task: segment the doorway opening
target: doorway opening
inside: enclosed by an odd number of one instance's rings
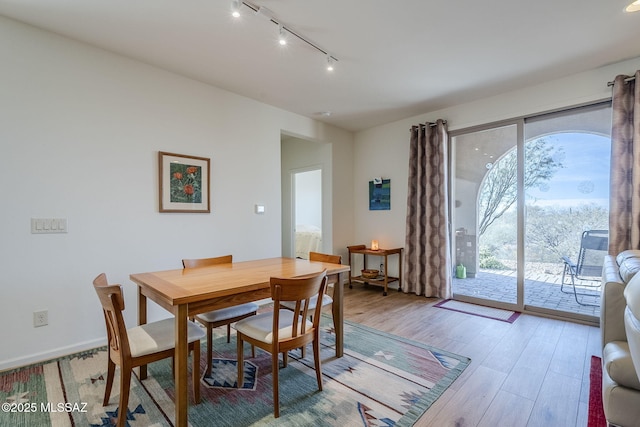
[[[322,252],[322,169],[314,169],[314,170],[295,172],[292,175],[294,217],[294,249],[296,258],[308,259],[309,252]]]
[[[332,200],[331,187],[332,144],[328,143],[308,140],[282,134],[281,141],[282,239],[282,257],[296,257],[307,259],[309,251],[326,252],[331,251],[332,243]]]

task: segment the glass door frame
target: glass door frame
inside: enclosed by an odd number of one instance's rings
[[[469,295],[453,294],[455,300],[489,306],[496,308],[525,312],[524,299],[524,226],[525,222],[524,201],[524,117],[481,125],[450,132],[449,156],[450,160],[449,171],[455,171],[456,162],[454,138],[459,136],[476,132],[486,131],[497,128],[511,126],[516,126],[517,172],[517,202],[516,210],[517,214],[516,235],[516,261],[517,265],[516,276],[516,303],[474,297]],[[455,173],[449,173],[448,182],[451,193],[449,200],[451,242],[455,242],[455,198],[453,193],[455,189]],[[451,245],[451,259],[455,262],[455,245]],[[477,199],[474,203],[477,210]],[[452,277],[455,277],[455,272],[452,272]]]
[[[456,162],[454,141],[456,137],[482,131],[508,126],[516,125],[517,171],[517,178],[516,261],[517,265],[516,276],[516,303],[499,301],[468,295],[456,294],[452,297],[456,300],[510,310],[583,323],[597,325],[599,320],[597,317],[566,311],[532,305],[528,305],[525,299],[526,273],[525,258],[526,230],[526,219],[525,168],[525,128],[527,120],[539,118],[548,114],[569,113],[573,110],[588,107],[610,106],[610,101],[600,101],[570,108],[523,117],[474,126],[450,132],[449,157],[449,172],[448,182],[451,193],[449,198],[450,232],[450,241],[455,242],[455,186],[455,174]],[[455,266],[456,254],[455,245],[451,244],[451,258]],[[455,278],[455,267],[451,276]],[[474,210],[478,206],[476,201]]]

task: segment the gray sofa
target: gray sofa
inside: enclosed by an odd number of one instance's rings
[[[602,293],[600,322],[602,341],[603,382],[602,387],[604,409],[607,422],[611,425],[628,427],[633,426],[640,426],[640,381],[633,362],[625,327],[625,312],[627,305],[625,297],[625,290],[633,279],[634,286],[629,287],[626,293],[627,298],[634,296],[636,292],[640,292],[640,274],[635,276],[640,269],[640,250],[629,250],[620,253],[617,257],[609,255],[605,257],[602,281]],[[640,295],[635,298],[640,299]]]

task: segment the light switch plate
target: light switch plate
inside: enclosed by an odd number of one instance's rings
[[[40,234],[67,233],[67,218],[31,218],[31,234]]]

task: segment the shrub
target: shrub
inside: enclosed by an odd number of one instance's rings
[[[504,270],[508,268],[500,261],[495,257],[489,249],[481,248],[479,255],[479,264],[480,268],[489,269]]]

